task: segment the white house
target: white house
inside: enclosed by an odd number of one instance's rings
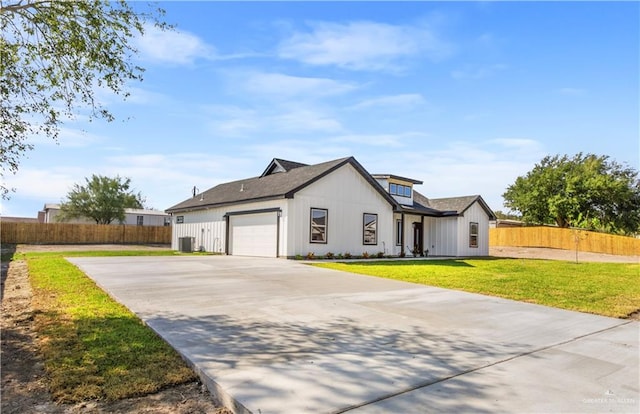
[[[125,208],[125,219],[123,223],[116,221],[111,224],[137,225],[148,226],[167,226],[171,224],[169,214],[158,210]],[[38,212],[38,221],[41,223],[55,223],[59,222],[56,218],[60,212],[60,204],[46,203],[42,211]],[[77,218],[66,221],[66,223],[87,224],[95,224],[95,220],[87,218]]]
[[[369,174],[352,156],[314,165],[308,165],[274,158],[260,176],[218,185],[166,210],[172,217],[172,248],[178,250],[183,241],[189,241],[194,249],[243,256],[292,257],[314,253],[317,257],[328,253],[361,255],[365,252],[372,255],[382,252],[386,255],[485,256],[489,253],[488,238],[489,221],[495,219],[494,213],[479,195],[438,199],[429,199],[412,188],[421,181],[389,174]]]

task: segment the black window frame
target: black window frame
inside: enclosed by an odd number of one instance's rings
[[[412,191],[412,187],[406,185],[394,183],[390,183],[389,188],[389,193],[392,195],[396,195],[402,197],[411,198]]]
[[[396,246],[402,246],[402,234],[403,230],[402,223],[402,219],[396,219]]]
[[[363,245],[377,245],[377,230],[378,218],[378,214],[374,213],[363,213],[363,218],[362,239]],[[373,241],[367,241],[367,216],[374,216],[375,227],[373,230]]]
[[[139,226],[143,226],[144,224],[144,216],[142,215],[137,215],[136,218],[136,225]]]
[[[470,222],[469,225],[469,247],[472,248],[479,248],[478,244],[479,226],[477,222]],[[475,232],[473,232],[474,227],[475,225]]]
[[[184,217],[183,215],[179,215],[177,216],[176,217],[176,224],[183,224],[184,222]]]
[[[310,232],[309,237],[309,242],[315,244],[328,244],[328,209],[324,208],[316,208],[312,207],[310,210],[310,218],[309,222],[310,226],[309,228]],[[324,240],[314,240],[313,238],[314,220],[313,222],[314,216],[314,211],[320,211],[324,212],[325,220],[324,225],[315,225],[315,227],[324,227]]]

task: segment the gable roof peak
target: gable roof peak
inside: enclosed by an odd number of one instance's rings
[[[272,160],[264,171],[259,177],[263,177],[275,173],[284,172],[288,172],[296,168],[307,166],[307,164],[282,159],[278,158],[274,158]]]

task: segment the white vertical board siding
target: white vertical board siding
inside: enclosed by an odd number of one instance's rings
[[[174,213],[172,217],[172,239],[171,248],[175,250],[179,249],[178,239],[184,237],[191,237],[195,239],[193,249],[198,250],[202,247],[205,251],[210,252],[220,253],[224,252],[226,223],[223,217],[225,211],[219,208],[188,212]],[[176,216],[184,216],[184,223],[176,223]]]
[[[465,211],[463,216],[458,218],[458,256],[489,256],[489,218],[485,210],[476,202]],[[469,247],[469,229],[471,221],[478,223],[478,248]]]
[[[324,255],[329,252],[337,254],[349,252],[353,255],[361,255],[364,251],[373,254],[386,250],[389,255],[394,247],[393,230],[394,226],[392,205],[363,178],[351,165],[347,164],[298,192],[289,201],[287,245],[286,256],[305,255],[310,252],[316,255]],[[310,208],[328,209],[327,244],[310,243]],[[378,214],[377,235],[377,245],[363,245],[363,213]]]
[[[458,217],[437,218],[429,217],[425,217],[425,249],[429,249],[429,256],[458,256],[457,246],[458,237],[457,226]]]
[[[228,213],[254,210],[258,210],[278,207],[282,209],[282,216],[280,220],[280,252],[283,252],[286,246],[286,235],[284,230],[286,221],[287,207],[286,200],[274,200],[270,201],[233,205],[190,212],[174,213],[172,219],[172,249],[179,250],[178,238],[183,237],[195,237],[194,249],[197,250],[202,246],[206,252],[225,253],[226,233],[226,222],[224,215]],[[181,224],[176,222],[176,216],[183,216],[185,221]]]

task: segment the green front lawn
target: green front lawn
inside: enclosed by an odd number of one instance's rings
[[[317,263],[316,266],[422,284],[489,295],[561,308],[615,317],[623,318],[640,309],[640,264],[599,263],[579,263],[545,260],[521,259],[483,259],[464,259],[416,261],[391,261],[336,263]]]
[[[125,307],[116,302],[75,266],[65,260],[62,256],[173,255],[173,251],[124,251],[120,252],[100,251],[99,252],[27,253],[19,257],[27,260],[33,294],[34,322],[37,332],[52,395],[59,402],[75,402],[94,399],[114,400],[156,392],[166,387],[195,379],[194,373],[173,349]]]

